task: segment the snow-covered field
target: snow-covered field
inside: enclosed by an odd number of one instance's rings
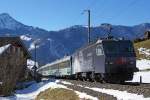
[[[134,73],[134,76],[132,82],[140,82],[140,75],[142,78],[142,82],[145,83],[150,83],[150,70],[148,71],[142,71]],[[141,60],[137,60],[137,68],[139,68],[139,70],[145,70],[150,69],[150,60],[143,59]]]
[[[84,87],[98,92],[105,93],[111,95],[112,95],[118,99],[119,100],[150,100],[150,98],[144,98],[143,95],[141,95],[125,92],[127,91],[122,91],[110,89],[98,88],[95,87],[95,88]]]
[[[114,96],[115,97],[119,100],[150,100],[150,98],[145,98],[143,97],[145,96],[136,94],[132,93],[128,93],[127,91],[122,91],[110,89],[100,88],[94,87],[90,88],[92,87],[85,87],[81,85],[77,85],[77,86],[86,88],[94,91],[103,93]],[[70,82],[62,81],[61,81],[61,83],[69,85],[75,85],[71,83]]]
[[[143,70],[150,69],[150,60],[144,59],[140,59],[142,60],[137,60],[136,66],[138,66],[136,67],[140,69],[138,70]]]
[[[35,99],[36,96],[41,92],[47,89],[52,87],[53,88],[59,87],[59,88],[64,86],[60,85],[56,85],[57,83],[57,81],[43,81],[45,82],[35,83],[37,82],[34,83],[30,86],[29,87],[22,90],[16,90],[16,94],[15,92],[14,96],[6,97],[0,97],[0,100],[31,100]]]
[[[47,80],[49,81],[45,81],[38,83],[33,83],[32,85],[25,89],[21,90],[17,90],[14,96],[6,97],[0,97],[0,100],[34,100],[39,93],[46,90],[46,89],[50,88],[54,89],[55,88],[64,88],[69,90],[73,90],[71,89],[70,89],[63,85],[58,84],[58,82],[61,82],[57,80],[56,81],[52,80]],[[118,99],[119,100],[150,100],[150,98],[144,98],[143,95],[133,94],[135,93],[129,93],[125,91],[114,90],[112,89],[99,88],[93,87],[94,88],[86,87],[85,88],[95,91],[108,94],[111,95],[112,95]],[[84,99],[95,100],[99,100],[97,99],[99,98],[88,95],[85,93],[77,91],[74,91],[79,97],[81,100],[84,98]],[[74,85],[74,84],[64,81],[61,81],[63,84]],[[82,85],[81,87],[83,87]]]
[[[34,83],[30,86],[29,87],[22,90],[16,90],[16,94],[15,92],[14,96],[4,97],[0,97],[0,100],[34,100],[39,93],[43,91],[44,91],[49,88],[53,89],[58,88],[64,88],[69,90],[73,90],[71,89],[70,89],[63,85],[57,84],[59,81],[57,80],[46,80],[48,81],[44,81],[39,83]],[[83,93],[78,91],[74,91],[79,97],[81,99],[85,98],[86,99],[94,100],[98,100],[98,98],[94,97],[91,96],[86,94],[87,93]],[[70,84],[72,83],[63,82],[66,84]]]
[[[150,49],[144,48],[142,47],[138,49],[139,53],[139,54],[143,54],[147,56],[150,56]]]
[[[140,82],[140,75],[142,78],[142,83],[150,83],[150,71],[146,71],[148,72],[139,72],[135,73],[133,78],[132,82]]]

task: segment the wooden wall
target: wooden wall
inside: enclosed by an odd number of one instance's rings
[[[11,46],[6,52],[1,55],[0,56],[0,82],[2,82],[2,84],[0,86],[0,95],[10,95],[14,89],[14,86],[15,88],[17,82],[21,79],[23,79],[25,73],[26,67],[26,60],[27,62],[25,55],[24,57],[23,50],[21,48],[13,46]]]

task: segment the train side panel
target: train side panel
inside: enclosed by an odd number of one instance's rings
[[[63,62],[59,64],[59,76],[66,76],[71,75],[71,64],[70,60]]]
[[[61,59],[55,61],[51,63],[41,67],[40,69],[39,67],[38,73],[39,73],[44,76],[55,76],[59,77],[63,76],[67,76],[71,75],[71,67],[72,69],[71,64],[71,58],[72,57],[68,56],[66,57],[65,57]]]
[[[93,63],[93,67],[96,69],[94,69],[95,73],[105,73],[105,57],[102,45],[101,43],[94,45],[93,54],[94,54],[93,58],[94,56],[93,61],[94,59]]]
[[[72,74],[75,74],[82,71],[82,69],[81,69],[83,65],[82,66],[83,62],[83,55],[82,57],[83,54],[81,50],[79,55],[79,52],[77,52],[71,57],[73,57],[72,60]]]
[[[103,49],[101,43],[97,44],[91,45],[77,52],[73,55],[73,74],[75,74],[81,72],[90,72],[101,73],[105,73],[105,57],[103,51]]]

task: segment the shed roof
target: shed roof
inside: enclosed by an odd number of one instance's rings
[[[1,54],[11,46],[11,44],[6,44],[8,45],[5,45],[1,47],[0,48],[0,54]]]
[[[24,52],[27,57],[27,58],[31,58],[31,54],[30,54],[22,40],[21,41],[20,37],[0,37],[0,47],[2,47],[2,46],[10,44],[20,46],[22,48]]]

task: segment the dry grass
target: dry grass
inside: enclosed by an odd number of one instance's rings
[[[46,91],[42,92],[37,96],[36,100],[79,100],[79,98],[74,91],[66,89],[61,88],[57,88],[55,89],[47,89]]]
[[[144,41],[135,43],[134,45],[137,57],[137,59],[142,59],[140,58],[145,59],[150,59],[150,57],[145,57],[147,56],[143,54],[139,54],[139,53],[138,49],[142,47],[145,48],[150,49],[150,40],[146,40]]]

